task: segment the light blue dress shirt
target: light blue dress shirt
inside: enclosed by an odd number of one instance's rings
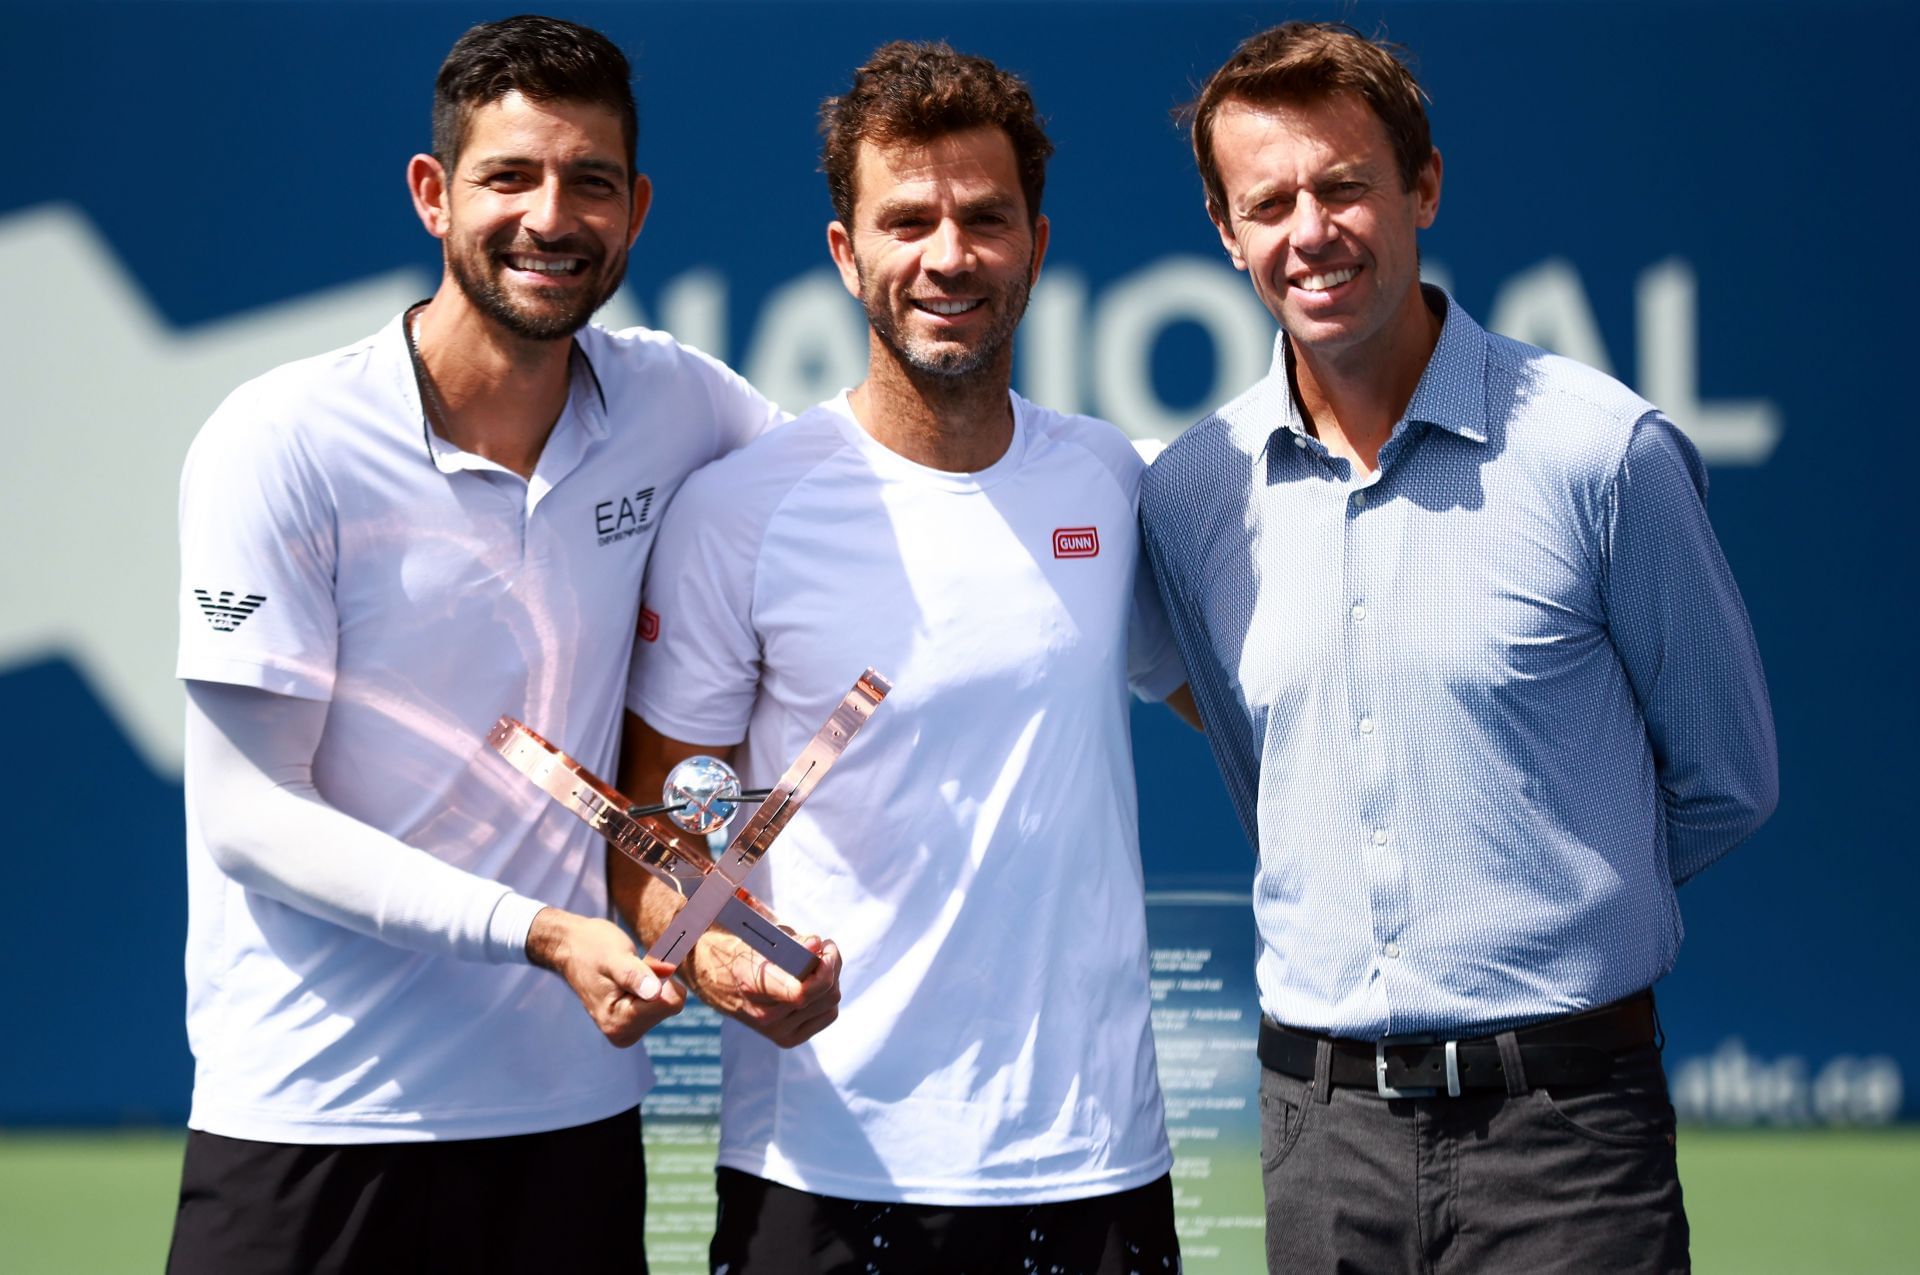
[[[1283,333],[1268,377],[1181,436],[1151,467],[1140,498],[1145,541],[1229,795],[1258,855],[1253,895],[1261,941],[1257,973],[1263,1012],[1283,1025],[1361,1039],[1424,1034],[1468,1036],[1603,1004],[1646,988],[1672,968],[1683,932],[1674,889],[1748,836],[1774,808],[1778,769],[1765,679],[1744,607],[1704,510],[1705,466],[1673,423],[1619,383],[1580,364],[1484,331],[1440,290],[1427,291],[1445,321],[1435,353],[1369,476],[1307,433],[1289,388]]]

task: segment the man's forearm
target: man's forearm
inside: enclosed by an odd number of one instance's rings
[[[695,944],[677,970],[683,982],[711,1008],[741,1022],[786,1049],[811,1037],[835,1020],[839,998],[840,954],[832,944],[813,937],[802,940],[821,957],[805,980],[796,980],[737,938],[719,929],[709,929]],[[629,712],[623,746],[619,788],[628,795],[659,793],[669,770],[690,755],[703,754],[730,761],[737,746],[704,746],[665,738]],[[646,945],[657,939],[684,901],[677,891],[609,847],[609,881],[615,904]],[[684,833],[678,837],[682,845],[699,842]]]
[[[631,799],[647,801],[660,793],[672,768],[687,757],[702,753],[729,762],[735,746],[694,745],[661,737],[630,712],[625,719],[618,788]],[[656,939],[682,904],[682,896],[610,845],[607,852],[607,869],[611,898],[622,917],[646,945]],[[682,848],[705,852],[700,839],[675,828],[663,819],[652,820],[663,839],[675,839]]]
[[[1195,730],[1204,732],[1204,726],[1190,684],[1184,683],[1167,696],[1165,703],[1178,717]]]
[[[219,796],[201,803],[200,832],[216,865],[240,885],[299,910],[394,945],[462,959],[501,962],[522,959],[526,934],[543,904],[519,895],[502,883],[466,872],[336,809],[312,786],[311,763],[327,707],[252,688],[192,682],[188,687],[187,729],[198,782]]]
[[[619,915],[641,940],[643,946],[652,944],[679,908],[681,896],[610,845],[607,851],[607,870],[611,900]]]

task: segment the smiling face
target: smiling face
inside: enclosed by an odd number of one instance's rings
[[[856,168],[852,226],[835,221],[829,229],[830,248],[847,288],[863,303],[878,346],[910,371],[953,379],[1010,367],[1012,340],[1046,249],[1046,219],[1030,223],[1012,143],[999,128],[987,127],[946,134],[927,142],[861,143]]]
[[[426,180],[416,182],[417,197],[430,230],[443,240],[446,268],[471,306],[517,338],[539,341],[570,337],[614,293],[624,276],[627,254],[644,218],[651,190],[645,179],[629,173],[622,122],[613,111],[592,104],[563,100],[538,102],[512,92],[473,111],[462,149],[450,174],[428,156],[415,159]]]
[[[1357,96],[1340,94],[1307,103],[1257,104],[1235,99],[1223,103],[1213,126],[1212,147],[1227,205],[1213,211],[1216,227],[1236,267],[1249,273],[1258,296],[1287,332],[1301,357],[1364,364],[1369,355],[1403,348],[1398,336],[1428,322],[1420,293],[1416,232],[1431,225],[1438,208],[1441,169],[1438,151],[1433,152],[1409,191],[1403,185],[1387,130],[1371,109]]]

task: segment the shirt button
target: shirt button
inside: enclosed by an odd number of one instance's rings
[[[1351,614],[1353,619],[1357,621],[1361,621],[1365,619],[1367,614],[1367,609],[1365,605],[1356,603],[1351,608]]]
[[[1388,832],[1383,828],[1375,830],[1372,836],[1373,845],[1382,846],[1386,845],[1389,839]]]
[[[1362,734],[1371,734],[1374,730],[1374,723],[1372,717],[1363,717],[1359,723],[1359,728]]]
[[[1353,504],[1357,507],[1364,507],[1367,502],[1367,493],[1363,490],[1353,492],[1351,499]]]
[[[1298,448],[1304,449],[1307,444],[1304,436],[1296,434],[1293,438],[1293,444]]]
[[[1401,954],[1401,948],[1396,944],[1391,942],[1386,944],[1383,950],[1384,954],[1391,959],[1397,959]]]

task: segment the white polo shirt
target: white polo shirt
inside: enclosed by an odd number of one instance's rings
[[[1129,685],[1160,699],[1185,678],[1154,594],[1138,570],[1135,501],[1143,465],[1113,426],[1012,400],[1017,424],[1007,454],[978,474],[939,473],[902,458],[865,434],[840,397],[689,479],[658,546],[647,586],[655,639],[640,643],[628,706],[669,738],[714,745],[743,739],[743,778],[764,787],[791,761],[865,666],[875,665],[895,687],[763,861],[751,881],[790,924],[834,937],[845,955],[839,1020],[803,1046],[783,1051],[734,1022],[724,1024],[721,1164],[831,1197],[943,1205],[1031,1203],[1115,1193],[1154,1180],[1171,1166],[1150,1030],[1146,931],[1129,731]]]
[[[415,847],[539,902],[598,917],[608,910],[600,839],[493,756],[482,739],[499,714],[513,714],[601,773],[614,764],[644,571],[663,512],[686,475],[780,420],[778,411],[722,365],[648,330],[578,333],[570,397],[529,481],[428,433],[400,321],[359,344],[276,369],[233,392],[195,439],[182,477],[179,677],[249,686],[330,704],[313,780],[332,806]],[[217,867],[201,835],[201,812],[222,795],[197,785],[192,755],[186,759],[189,893],[188,1034],[197,1062],[191,1128],[258,1141],[337,1143],[491,1137],[580,1125],[632,1107],[652,1080],[644,1056],[607,1045],[563,979],[502,952],[503,966],[401,949],[246,890]]]

